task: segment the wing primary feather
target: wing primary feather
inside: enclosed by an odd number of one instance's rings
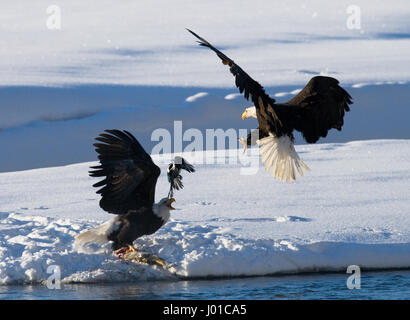
[[[107,129],[96,138],[97,143],[93,143],[97,153],[100,165],[90,167],[89,175],[92,177],[104,177],[104,179],[94,184],[93,187],[102,187],[95,192],[101,195],[101,199],[100,204],[101,208],[110,213],[119,214],[124,214],[131,211],[136,212],[141,208],[147,208],[151,209],[155,196],[155,185],[160,174],[160,170],[153,162],[149,154],[147,154],[138,141],[130,132],[113,129],[114,130]],[[142,212],[150,212],[144,209]]]

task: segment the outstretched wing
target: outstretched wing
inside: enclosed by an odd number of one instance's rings
[[[117,214],[125,214],[132,210],[136,210],[143,206],[151,208],[155,197],[155,188],[158,177],[160,174],[160,168],[155,165],[152,160],[132,134],[126,131],[114,130],[105,130],[106,133],[101,134],[95,139],[103,143],[94,143],[100,162],[100,166],[90,167],[95,170],[89,172],[91,177],[105,177],[103,180],[93,185],[95,187],[103,187],[96,192],[102,196],[100,203],[101,208],[110,213]]]
[[[183,169],[190,173],[195,172],[195,170],[193,166],[186,160],[183,157],[177,156],[174,159],[174,161],[175,165],[179,167],[181,169]]]
[[[352,104],[352,99],[348,92],[339,86],[339,81],[331,77],[319,76],[312,78],[303,90],[292,99],[285,104],[277,104],[277,111],[282,119],[281,111],[286,108],[279,109],[279,107],[286,105],[291,114],[291,121],[295,129],[301,132],[308,143],[315,143],[321,137],[326,137],[329,130],[334,128],[340,131],[343,125],[344,113],[350,111],[349,104]]]
[[[224,65],[228,65],[232,74],[235,76],[235,83],[241,93],[243,93],[247,101],[250,97],[256,108],[260,130],[267,132],[274,132],[278,134],[282,134],[282,125],[277,115],[272,107],[276,101],[268,96],[262,86],[258,82],[253,79],[232,60],[223,53],[210,44],[209,42],[187,28],[187,30],[200,40],[198,42],[200,46],[207,47],[214,51],[221,60]]]

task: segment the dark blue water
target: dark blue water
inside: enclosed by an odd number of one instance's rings
[[[297,275],[216,280],[163,281],[113,284],[63,284],[60,290],[51,290],[42,285],[24,286],[0,286],[0,299],[133,299],[410,299],[410,271],[390,271],[386,272],[376,272],[362,273],[361,280],[361,288],[351,290],[346,287],[347,274],[331,274]]]

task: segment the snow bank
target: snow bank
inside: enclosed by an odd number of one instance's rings
[[[91,227],[91,223],[73,223],[67,219],[58,219],[3,213],[0,223],[2,234],[0,253],[0,284],[33,283],[45,281],[50,275],[47,271],[47,267],[56,265],[60,266],[63,283],[72,282],[112,282],[150,280],[170,280],[188,277],[263,275],[277,273],[294,273],[314,271],[345,271],[348,265],[359,265],[364,268],[406,268],[410,266],[410,243],[402,244],[370,244],[327,242],[319,242],[303,245],[284,240],[263,239],[257,240],[242,239],[230,234],[227,228],[203,225],[192,225],[179,221],[171,221],[166,228],[166,232],[161,232],[154,237],[137,240],[138,247],[157,254],[166,260],[170,266],[168,272],[152,266],[126,264],[109,253],[108,247],[96,253],[78,253],[72,246],[73,237],[81,231]]]
[[[184,176],[185,189],[176,194],[177,204],[171,220],[154,235],[137,239],[136,246],[164,258],[170,266],[168,272],[146,265],[130,266],[117,259],[104,246],[95,252],[79,253],[73,247],[74,237],[82,231],[95,226],[112,217],[98,208],[98,197],[91,186],[94,180],[86,174],[91,163],[0,174],[0,284],[43,282],[48,278],[47,267],[58,264],[64,282],[107,282],[218,276],[260,275],[276,273],[296,273],[310,271],[345,271],[348,266],[354,264],[364,268],[410,268],[410,205],[408,194],[410,187],[410,140],[377,140],[345,143],[298,146],[297,150],[313,171],[293,184],[279,183],[267,175],[261,166],[256,175],[240,175],[240,166],[229,162],[236,154],[234,149],[229,154],[222,151],[217,155],[226,161],[216,164],[197,164],[197,173]],[[166,178],[163,172],[157,185],[157,199],[168,192]],[[168,160],[154,157],[163,170]],[[200,158],[207,154],[199,152],[196,156]],[[192,155],[184,155],[193,163]]]

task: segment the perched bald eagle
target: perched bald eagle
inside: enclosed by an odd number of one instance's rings
[[[112,240],[112,249],[117,253],[124,254],[130,250],[134,252],[133,241],[141,236],[153,234],[166,223],[170,216],[170,211],[176,209],[171,206],[175,199],[171,197],[162,198],[158,203],[154,203],[156,183],[161,171],[159,167],[153,162],[151,157],[132,134],[126,131],[114,130],[106,130],[95,139],[100,142],[94,144],[101,165],[91,167],[90,176],[95,177],[105,177],[102,181],[95,183],[93,187],[103,187],[96,192],[102,196],[99,204],[102,209],[117,216],[113,219],[95,228],[80,234],[76,239],[77,245],[91,242],[103,243]],[[178,157],[177,161],[186,162],[183,158]],[[195,170],[190,166],[191,172]]]
[[[186,29],[198,39],[200,46],[208,47],[216,53],[224,65],[228,65],[235,78],[235,84],[248,101],[250,97],[255,106],[247,108],[242,115],[242,119],[252,117],[258,119],[259,127],[248,135],[247,139],[242,138],[238,140],[243,144],[245,150],[247,146],[258,144],[260,148],[260,154],[266,170],[271,172],[272,176],[282,181],[291,182],[297,178],[297,173],[304,175],[304,170],[310,170],[305,163],[301,160],[296,152],[293,144],[294,140],[293,131],[297,129],[308,143],[316,143],[320,137],[326,137],[329,130],[334,128],[340,131],[343,125],[344,112],[350,111],[349,106],[352,102],[351,97],[343,88],[338,85],[338,81],[332,77],[318,76],[311,79],[302,91],[286,103],[278,103],[266,94],[264,88],[239,67],[235,62],[213,46],[207,41],[192,31]]]

